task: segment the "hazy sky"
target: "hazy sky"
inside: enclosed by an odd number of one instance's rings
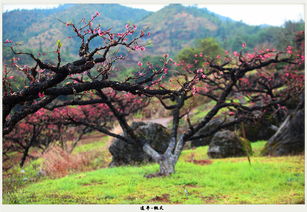
[[[296,20],[304,19],[304,4],[290,4],[286,5],[280,4],[270,4],[262,5],[258,4],[254,5],[253,4],[245,5],[237,5],[233,4],[227,5],[215,5],[211,4],[206,6],[204,5],[196,5],[201,8],[206,7],[208,10],[224,16],[229,17],[235,20],[239,21],[241,20],[245,23],[253,25],[267,24],[272,25],[279,26],[283,24],[286,20]],[[35,4],[18,4],[14,5],[4,4],[3,11],[9,11],[15,9],[22,9],[45,8],[50,8],[57,7],[58,4],[41,5]],[[166,5],[160,4],[126,4],[126,6],[137,8],[142,8],[149,11],[156,11],[160,9]],[[104,11],[98,11],[103,12]]]

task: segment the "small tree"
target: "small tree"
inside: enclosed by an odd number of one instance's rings
[[[46,151],[50,144],[57,142],[61,147],[63,149],[69,152],[71,152],[85,133],[89,132],[90,128],[82,126],[76,127],[72,127],[60,121],[62,117],[65,113],[61,112],[57,110],[50,112],[44,109],[41,109],[35,113],[28,116],[20,122],[16,124],[12,131],[8,134],[3,137],[3,143],[4,157],[9,159],[8,153],[13,152],[18,152],[22,153],[20,160],[20,166],[23,167],[28,157],[33,157],[30,153],[30,148],[35,147],[42,150],[42,152]],[[68,142],[71,141],[70,148],[68,148]]]
[[[205,56],[213,58],[219,55],[224,55],[224,50],[214,38],[205,38],[203,39],[197,40],[194,45],[194,47],[187,47],[180,50],[177,56],[177,60],[182,61],[188,64],[195,64],[192,66],[200,68],[202,67],[203,59],[201,59]]]

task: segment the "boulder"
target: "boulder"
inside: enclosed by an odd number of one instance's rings
[[[213,137],[211,143],[210,141],[208,152],[208,156],[212,158],[222,158],[231,157],[244,156],[251,153],[251,147],[249,141],[245,139],[243,139],[238,136],[233,132],[228,130],[224,130],[217,132]]]
[[[112,161],[109,166],[111,167],[115,166],[128,165],[134,165],[142,163],[154,162],[142,149],[141,145],[135,144],[129,144],[119,139],[114,139],[112,143],[109,148],[109,150],[112,155]],[[155,150],[160,153],[164,153],[167,148],[170,138],[170,134],[166,128],[160,124],[154,123],[134,122],[131,127],[134,131],[136,135],[139,139],[146,139]]]
[[[251,122],[243,123],[242,124],[244,128],[246,138],[251,141],[266,140],[268,140],[276,131],[276,129],[274,127],[276,126],[276,122],[269,119],[263,119],[255,122]]]
[[[194,136],[196,136],[207,133],[209,131],[213,129],[214,129],[220,125],[226,121],[225,120],[221,118],[216,118],[209,121],[209,122],[206,126],[199,130],[199,132]],[[212,136],[209,136],[193,140],[191,142],[190,146],[192,147],[205,146],[210,144],[211,140],[214,135],[210,135]],[[233,130],[234,128],[234,126],[230,127],[227,129]],[[232,121],[231,117],[226,120],[227,121]]]
[[[244,122],[225,128],[225,129],[233,131],[235,130],[239,130],[241,135],[243,135],[250,141],[267,140],[273,136],[276,131],[276,125],[278,126],[275,119],[274,118],[266,117],[267,118],[254,122]],[[224,119],[220,118],[216,118],[212,120],[209,123],[197,133],[196,136],[202,134],[203,134],[215,128],[224,122]],[[191,141],[191,147],[205,146],[210,144],[211,141],[213,137],[213,134],[212,136],[208,136],[203,138],[196,139]],[[234,118],[230,117],[226,120],[231,122]],[[244,128],[244,134],[242,131]]]
[[[290,155],[300,154],[304,152],[305,135],[305,131],[304,118],[305,118],[304,111],[304,96],[302,99],[296,110],[290,113],[278,129],[276,133],[271,137],[265,146],[262,152],[263,155],[277,156]]]

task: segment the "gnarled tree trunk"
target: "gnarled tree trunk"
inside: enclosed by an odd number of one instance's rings
[[[163,176],[168,176],[174,173],[175,173],[175,168],[176,160],[175,162],[174,157],[169,157],[171,158],[164,158],[164,159],[159,161],[160,169],[159,174]]]
[[[153,174],[149,174],[145,176],[148,178],[160,176],[168,176],[174,173],[175,173],[175,166],[178,160],[180,154],[179,147],[180,149],[183,142],[182,136],[178,143],[176,143],[176,140],[173,136],[171,139],[168,147],[164,154],[160,154],[153,149],[150,145],[146,144],[143,146],[143,150],[155,160],[160,166],[159,172]]]

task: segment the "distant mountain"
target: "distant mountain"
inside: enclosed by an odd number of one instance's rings
[[[201,39],[207,37],[214,37],[219,41],[222,47],[228,50],[240,50],[242,42],[246,42],[250,49],[263,43],[268,43],[272,46],[281,45],[277,42],[283,28],[264,25],[258,26],[251,26],[214,13],[204,8],[190,7],[186,7],[179,4],[172,4],[167,6],[156,12],[151,12],[141,9],[131,8],[117,4],[66,4],[54,9],[34,10],[17,10],[3,13],[3,41],[7,39],[18,41],[23,41],[27,48],[40,50],[47,49],[54,49],[57,40],[61,40],[63,44],[63,50],[66,55],[76,55],[78,50],[78,38],[68,39],[67,37],[73,34],[61,21],[79,23],[82,18],[89,18],[98,10],[102,15],[97,18],[96,23],[100,23],[102,27],[107,29],[111,28],[115,31],[123,30],[126,23],[133,23],[137,25],[139,29],[148,27],[151,34],[150,38],[153,45],[147,48],[146,54],[157,55],[168,53],[172,55],[176,55],[178,51],[184,47],[192,45],[196,39]],[[302,22],[299,29],[304,29],[303,24]]]
[[[176,54],[176,52],[186,46],[192,45],[195,39],[199,39],[207,37],[215,37],[222,44],[224,48],[233,49],[232,44],[227,46],[227,43],[240,35],[243,35],[256,32],[259,28],[250,26],[243,23],[234,21],[230,19],[211,12],[206,9],[200,9],[196,7],[185,7],[179,4],[172,4],[148,16],[139,22],[139,25],[145,27],[149,27],[152,34],[153,46],[152,51],[162,53],[168,52],[171,54]],[[244,40],[241,36],[237,39],[239,47]]]
[[[61,40],[69,52],[77,49],[77,40],[71,40],[66,38],[71,34],[71,30],[68,30],[65,25],[59,21],[78,23],[84,18],[89,19],[97,10],[103,14],[96,19],[96,22],[101,24],[102,27],[109,28],[116,30],[124,28],[125,24],[129,22],[136,23],[151,13],[141,9],[136,9],[123,6],[116,4],[72,4],[70,5],[63,5],[55,9],[31,10],[19,10],[3,13],[3,40],[9,39],[16,41],[24,41],[25,46],[37,49],[44,48],[50,48],[54,47],[57,40]]]

